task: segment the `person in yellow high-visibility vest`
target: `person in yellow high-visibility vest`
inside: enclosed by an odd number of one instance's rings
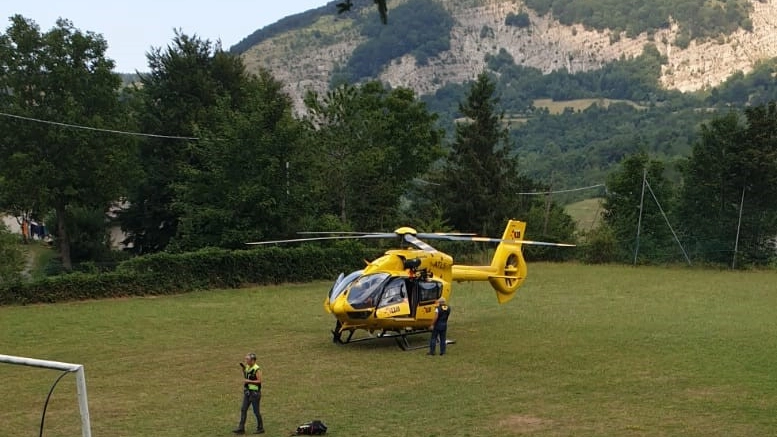
[[[262,379],[262,371],[256,363],[256,353],[248,353],[245,357],[245,363],[240,363],[244,373],[243,386],[243,398],[239,426],[232,432],[236,434],[245,434],[245,424],[247,417],[247,412],[250,405],[257,420],[257,427],[255,433],[260,434],[264,433],[263,422],[260,410]]]

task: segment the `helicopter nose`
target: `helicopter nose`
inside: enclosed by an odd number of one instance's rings
[[[332,313],[335,314],[345,314],[346,310],[345,305],[345,299],[339,298],[338,297],[332,305],[331,303]]]

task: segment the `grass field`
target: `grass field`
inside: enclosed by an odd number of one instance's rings
[[[422,350],[402,352],[388,339],[342,346],[332,345],[329,331],[335,323],[321,308],[328,283],[200,292],[170,297],[140,298],[0,308],[0,353],[85,364],[93,436],[227,436],[236,423],[241,395],[239,362],[247,351],[257,351],[265,376],[262,406],[268,436],[287,436],[303,421],[323,419],[333,436],[644,436],[764,436],[777,434],[777,316],[776,273],[545,264],[530,264],[528,280],[513,301],[500,306],[485,283],[466,283],[454,285],[449,336],[456,340],[445,357],[427,357]],[[59,371],[0,364],[0,436],[37,436],[44,400]],[[45,437],[81,436],[73,375],[65,376],[54,391],[45,420]]]

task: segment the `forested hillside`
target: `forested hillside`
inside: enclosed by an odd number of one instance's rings
[[[749,72],[758,61],[777,56],[777,3],[757,0],[738,0],[705,2],[694,0],[673,2],[654,0],[635,4],[606,1],[564,2],[501,0],[399,0],[390,3],[388,28],[399,29],[402,23],[445,23],[451,18],[453,25],[447,35],[432,35],[437,56],[428,56],[435,51],[415,50],[427,41],[417,38],[416,32],[429,32],[423,25],[401,32],[386,30],[379,33],[364,30],[381,24],[371,1],[357,1],[353,11],[340,15],[336,14],[336,2],[285,19],[255,32],[231,49],[243,56],[250,68],[262,66],[276,73],[299,102],[306,89],[324,90],[330,84],[333,73],[348,64],[351,70],[370,60],[353,61],[353,53],[375,53],[381,60],[365,70],[382,69],[377,77],[393,86],[407,86],[422,94],[430,93],[447,84],[471,80],[484,68],[486,55],[495,55],[503,49],[512,55],[518,65],[536,68],[545,73],[562,70],[572,73],[594,70],[620,58],[639,56],[645,44],[652,43],[667,60],[660,70],[659,81],[665,88],[692,91],[717,86],[736,71]]]
[[[777,168],[775,164],[777,121],[777,62],[766,58],[725,81],[692,93],[666,87],[661,78],[672,58],[658,42],[638,44],[639,52],[582,69],[544,69],[526,62],[526,52],[497,44],[477,53],[474,78],[459,80],[443,68],[467,38],[477,46],[512,27],[523,38],[536,29],[537,16],[499,1],[499,20],[462,37],[460,23],[467,17],[432,0],[412,0],[391,8],[411,27],[348,27],[348,19],[328,17],[329,35],[311,33],[309,38],[332,42],[338,32],[353,40],[340,47],[347,56],[331,70],[320,69],[329,84],[337,70],[343,82],[319,92],[309,81],[303,97],[295,96],[276,70],[247,66],[247,58],[231,55],[212,43],[177,32],[171,44],[150,57],[151,72],[139,76],[140,83],[127,87],[104,58],[105,42],[98,36],[75,29],[65,21],[45,35],[21,15],[13,17],[13,27],[0,40],[0,81],[9,92],[0,95],[0,102],[12,116],[0,118],[0,210],[22,218],[56,223],[57,243],[64,270],[110,258],[105,243],[106,211],[122,226],[133,253],[186,252],[209,247],[244,249],[248,240],[288,238],[300,230],[390,229],[409,224],[422,230],[453,230],[493,235],[509,217],[527,221],[531,240],[573,241],[575,226],[555,196],[533,196],[557,189],[606,184],[603,224],[584,236],[581,259],[596,262],[636,260],[637,245],[645,262],[678,262],[677,235],[689,244],[694,258],[719,263],[732,259],[762,266],[772,262],[777,220]],[[411,72],[436,71],[435,87],[426,92],[369,77],[373,71]],[[309,53],[299,39],[276,47],[276,53]],[[541,248],[526,248],[532,259],[560,257]],[[369,55],[387,49],[385,42],[396,41],[397,51],[383,57]],[[644,223],[645,231],[640,242],[632,238],[635,222]],[[25,123],[21,120],[56,120],[61,127]],[[410,6],[435,13],[441,20],[433,22]],[[285,71],[302,72],[288,57]],[[677,233],[662,227],[677,222]],[[379,21],[373,10],[365,15]],[[413,35],[413,26],[426,27]]]
[[[753,25],[748,13],[752,10],[749,0],[710,1],[696,0],[646,0],[642,1],[592,0],[523,0],[525,6],[540,15],[552,14],[563,25],[581,24],[586,27],[601,30],[625,31],[627,37],[632,38],[644,32],[652,34],[671,25],[673,20],[680,26],[683,37],[680,44],[688,44],[691,39],[727,35],[741,28],[751,32]],[[229,49],[238,54],[246,52],[250,47],[284,32],[312,25],[318,19],[335,13],[337,1],[330,1],[326,5],[287,17],[267,27],[259,29]],[[421,20],[431,20],[444,13],[424,6],[419,6],[418,2],[404,0],[388,3],[391,7],[392,24],[403,21],[402,8],[408,8]],[[489,1],[476,1],[449,0],[434,2],[449,9],[470,6],[489,6]],[[349,17],[362,15],[366,11],[372,11],[372,1],[357,2]],[[373,27],[374,20],[370,17],[360,25]],[[522,28],[522,20],[507,23]],[[764,4],[768,0],[756,0]]]
[[[402,18],[392,22],[391,26],[384,25],[378,20],[367,20],[362,27],[361,34],[365,39],[353,52],[344,66],[333,74],[331,83],[336,84],[345,82],[352,83],[375,78],[394,60],[410,54],[418,65],[427,65],[430,59],[450,49],[450,33],[453,26],[453,18],[440,4],[432,0],[416,0],[416,1],[399,5],[391,12]]]
[[[773,56],[777,56],[777,10],[773,2],[753,1],[648,0],[643,2],[515,0],[410,0],[389,2],[389,23],[383,26],[371,1],[356,1],[354,10],[338,16],[335,2],[289,18],[256,32],[232,50],[241,53],[249,68],[267,68],[286,85],[298,111],[304,111],[301,98],[309,91],[322,93],[336,85],[378,79],[391,88],[406,87],[418,92],[451,138],[455,120],[460,119],[459,104],[478,73],[487,72],[496,80],[496,90],[521,170],[531,177],[558,187],[601,182],[621,158],[639,149],[668,161],[667,171],[674,172],[674,163],[689,153],[701,123],[730,108],[765,103],[775,96]],[[550,99],[560,106],[568,100],[570,109],[556,113],[545,109],[537,101]],[[588,106],[602,99],[614,99],[624,104]]]
[[[516,155],[520,157],[522,171],[530,177],[558,187],[571,187],[603,183],[607,176],[624,157],[642,151],[666,162],[668,175],[678,183],[677,163],[689,154],[703,123],[739,107],[765,104],[777,98],[777,61],[761,62],[750,74],[737,73],[723,84],[704,93],[682,93],[661,88],[656,78],[664,58],[651,46],[647,46],[645,52],[638,58],[616,61],[599,70],[574,74],[563,71],[544,74],[535,69],[516,65],[506,51],[489,58],[489,72],[496,78],[501,108],[508,116],[510,136]],[[433,111],[441,114],[441,122],[450,133],[460,115],[457,105],[463,98],[468,87],[467,83],[445,86],[432,95],[422,97]],[[551,113],[548,109],[535,106],[535,102],[547,97],[553,98],[561,107],[566,102],[570,105],[559,113]],[[601,104],[602,99],[611,99],[617,103],[605,105]]]

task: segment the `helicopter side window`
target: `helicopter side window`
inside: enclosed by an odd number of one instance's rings
[[[427,282],[419,282],[418,286],[419,294],[419,300],[421,304],[427,303],[431,301],[436,301],[441,295],[441,284],[437,282],[433,281]]]
[[[394,304],[402,301],[408,298],[405,282],[404,278],[396,278],[388,283],[385,288],[379,306],[382,307]]]
[[[361,309],[374,307],[381,292],[384,284],[389,275],[388,273],[376,273],[359,277],[353,282],[348,292],[347,301],[354,309]]]

